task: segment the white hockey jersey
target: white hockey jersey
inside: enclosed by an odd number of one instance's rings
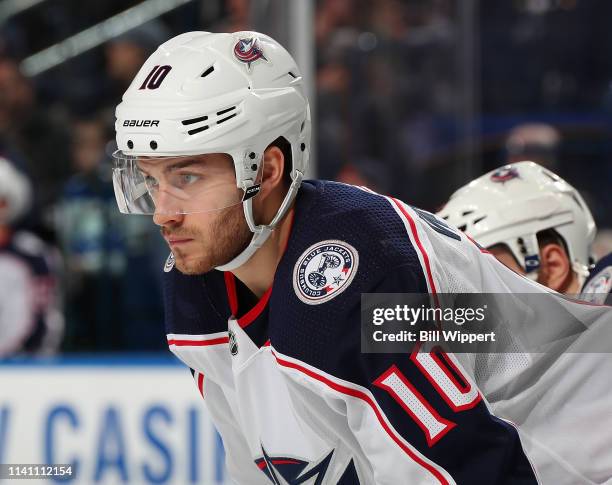
[[[587,306],[560,300],[564,310],[589,323],[583,337],[566,339],[563,322],[548,321],[547,316],[527,308],[530,321],[508,323],[559,327],[559,336],[552,347],[538,354],[522,352],[488,354],[417,352],[408,345],[402,354],[361,354],[360,306],[362,293],[531,293],[552,294],[541,286],[510,271],[465,236],[433,216],[394,199],[342,184],[316,181],[303,183],[296,202],[289,241],[270,288],[258,302],[232,274],[215,271],[201,276],[186,276],[166,265],[165,296],[168,347],[188,365],[226,447],[228,473],[238,484],[331,484],[338,485],[600,483],[612,478],[612,437],[611,386],[601,385],[612,373],[612,357],[596,338],[606,322],[611,327],[609,308]],[[565,353],[579,340],[579,353]],[[601,354],[585,354],[593,347]]]
[[[59,310],[57,286],[57,257],[52,250],[33,234],[23,231],[18,231],[12,235],[5,245],[0,245],[0,358],[24,354],[51,354],[57,352],[60,345],[64,327],[63,316]]]

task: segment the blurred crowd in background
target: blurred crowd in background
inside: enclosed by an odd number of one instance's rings
[[[316,69],[316,177],[364,185],[435,212],[458,186],[508,161],[533,160],[552,169],[582,191],[601,231],[595,249],[601,254],[610,250],[612,215],[612,32],[609,28],[612,3],[605,0],[517,0],[500,2],[439,0],[317,0],[314,18]],[[75,0],[48,0],[4,19],[0,0],[0,154],[17,172],[0,167],[0,253],[26,259],[32,268],[21,277],[8,278],[9,269],[0,263],[0,326],[10,318],[27,320],[22,332],[0,334],[0,356],[18,352],[159,350],[165,347],[160,279],[168,249],[148,217],[122,217],[117,210],[112,189],[110,157],[114,149],[114,107],[146,58],[160,43],[181,32],[193,30],[236,31],[259,27],[251,22],[255,2],[274,8],[273,0],[194,0],[38,75],[26,76],[22,62],[33,54],[141,2],[133,1],[84,2]],[[20,302],[31,311],[7,311],[19,285],[30,285],[33,296]],[[23,201],[18,211],[5,210],[6,201],[19,190]]]

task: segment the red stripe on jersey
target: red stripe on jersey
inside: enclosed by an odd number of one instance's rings
[[[198,388],[203,398],[204,396],[203,386],[204,382],[204,375],[201,373],[199,373],[198,376],[198,383],[197,381]]]
[[[364,392],[341,385],[334,382],[323,376],[319,375],[312,371],[295,363],[284,360],[280,358],[273,352],[274,357],[280,365],[297,370],[324,384],[338,392],[360,399],[370,406],[374,412],[379,422],[385,431],[402,450],[414,461],[430,472],[434,476],[439,480],[440,484],[449,485],[449,483],[442,473],[417,455],[408,447],[402,441],[387,424],[380,410],[374,401]]]
[[[244,328],[253,322],[262,312],[265,308],[268,302],[272,292],[272,287],[270,287],[264,294],[254,307],[250,310],[244,315],[237,320],[241,328]]]
[[[237,321],[241,328],[244,328],[252,323],[262,312],[265,308],[271,296],[273,283],[265,292],[253,308],[252,308],[241,317],[237,317],[238,309],[238,299],[236,287],[235,275],[229,271],[224,273],[225,284],[232,315],[237,318]],[[288,245],[292,229],[294,218],[294,211],[292,210],[289,215],[290,218],[288,234],[281,253],[281,258],[285,252]]]
[[[229,343],[229,337],[218,337],[220,338],[215,338],[207,340],[186,340],[168,339],[168,345],[183,346],[205,346],[223,344]]]
[[[294,464],[300,464],[300,462],[299,461],[286,459],[287,460],[272,460],[272,464],[275,465]]]
[[[402,213],[406,218],[408,222],[416,244],[418,248],[422,255],[426,271],[427,278],[432,293],[435,295],[437,292],[433,278],[433,277],[428,256],[419,238],[417,230],[416,225],[413,219],[400,202],[397,199],[390,197]],[[437,303],[437,297],[438,296],[434,297]]]
[[[464,233],[464,234],[467,238],[469,240],[479,249],[481,253],[488,254],[493,254],[488,250],[479,245],[473,238],[468,235]]]
[[[244,328],[253,322],[262,312],[265,308],[271,295],[272,289],[272,285],[262,296],[253,308],[252,308],[245,314],[241,317],[237,318],[237,321],[241,328]],[[225,272],[224,276],[228,298],[232,315],[236,316],[238,312],[238,300],[236,288],[235,276],[230,272]]]
[[[296,464],[301,464],[301,462],[294,460],[287,459],[283,460],[278,459],[276,460],[271,460],[272,464],[275,465]],[[256,463],[256,464],[261,470],[265,469],[267,465],[266,461],[262,459],[260,462]]]
[[[229,272],[224,272],[224,277],[230,308],[231,313],[235,316],[238,311],[238,303],[237,296],[236,285],[233,273]]]

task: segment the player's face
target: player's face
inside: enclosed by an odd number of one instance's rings
[[[242,206],[239,202],[224,208],[184,214],[172,210],[171,205],[177,203],[177,198],[167,197],[162,194],[156,200],[156,212],[153,217],[154,222],[160,226],[161,232],[175,256],[175,266],[184,274],[202,274],[230,261],[248,245],[252,235],[245,221]],[[235,178],[233,165],[225,154],[206,155],[206,162],[218,165],[225,163],[227,174],[219,173],[220,177],[233,177],[235,188]],[[210,207],[211,191],[194,192],[189,200],[190,207]],[[162,175],[155,171],[159,168],[144,165],[140,167],[151,177],[162,180]],[[188,180],[195,180],[191,174],[187,174]]]
[[[172,216],[160,215],[154,216],[154,221],[161,226],[161,232],[175,256],[175,266],[184,274],[202,274],[230,261],[247,247],[252,235],[246,223],[241,205],[236,205],[219,211]]]
[[[139,184],[132,188],[130,194],[133,198],[135,193],[141,197],[148,197],[146,206],[155,208],[148,213],[168,215],[198,213],[218,210],[239,204],[242,199],[243,191],[237,187],[235,172],[232,158],[226,154],[216,153],[191,156],[161,157],[140,157],[136,160],[137,170],[126,168],[133,171],[132,177],[138,178]]]

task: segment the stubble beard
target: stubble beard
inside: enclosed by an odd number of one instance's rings
[[[190,257],[188,251],[184,251],[178,246],[174,251],[176,268],[182,273],[188,275],[197,275],[206,273],[219,266],[226,264],[242,252],[248,245],[253,236],[244,218],[242,204],[219,211],[205,232],[198,229],[190,229],[180,234],[192,237],[200,244],[200,256],[196,258]]]

